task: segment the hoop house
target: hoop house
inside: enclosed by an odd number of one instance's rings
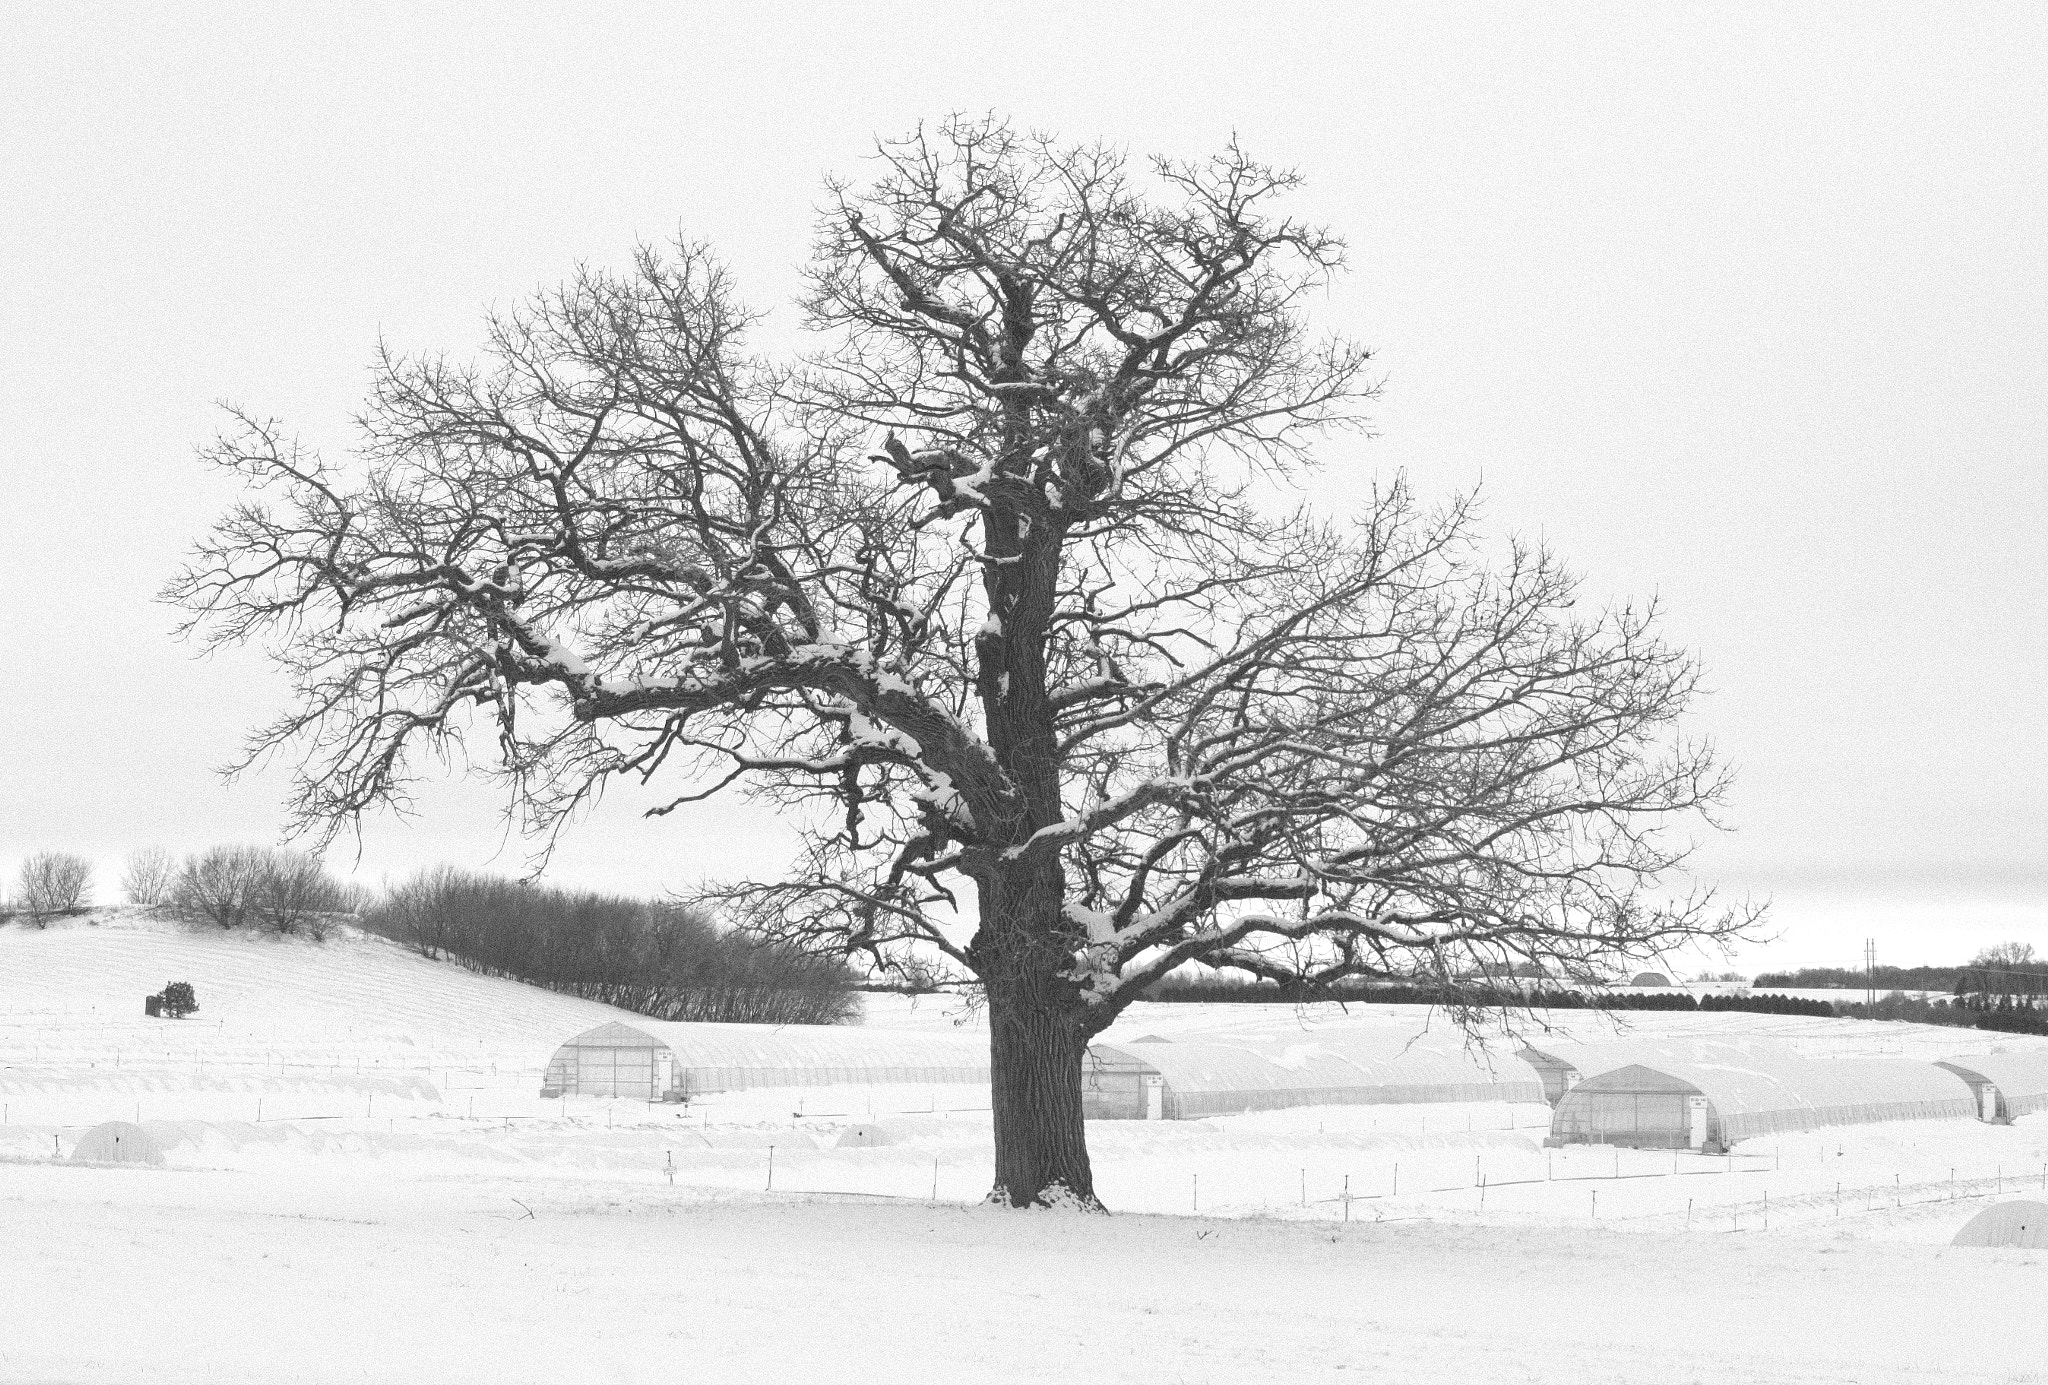
[[[2016,1201],[1986,1207],[1960,1229],[1950,1243],[1955,1246],[2006,1247],[2029,1249],[2048,1249],[2048,1205],[2037,1201]]]
[[[1976,1093],[1980,1118],[1996,1123],[2007,1123],[2021,1115],[2048,1110],[2048,1048],[1986,1055],[1970,1055],[1941,1060],[1937,1064],[1964,1079]]]
[[[542,1096],[582,1095],[677,1101],[696,1093],[765,1087],[880,1084],[986,1083],[990,1077],[986,1039],[973,1035],[875,1030],[838,1026],[772,1026],[648,1021],[608,1023],[569,1039],[556,1051],[545,1072]]]
[[[1758,1052],[1737,1060],[1634,1064],[1588,1078],[1564,1094],[1554,1110],[1549,1144],[1602,1143],[1635,1147],[1722,1150],[1753,1136],[1843,1125],[1919,1119],[1965,1119],[1976,1114],[1974,1095],[1962,1078],[1930,1063],[1901,1059],[1803,1059]]]
[[[164,1151],[156,1139],[141,1127],[125,1121],[109,1121],[93,1127],[81,1136],[70,1157],[72,1163],[131,1163],[160,1165],[165,1162]]]
[[[1418,1040],[1403,1032],[1359,1030],[1309,1036],[1300,1033],[1205,1035],[1194,1041],[1151,1039],[1091,1044],[1084,1061],[1084,1116],[1094,1119],[1186,1119],[1315,1105],[1434,1103],[1472,1101],[1541,1101],[1543,1088],[1525,1064],[1513,1059],[1491,1069],[1452,1039]]]
[[[1544,1100],[1555,1106],[1569,1090],[1586,1078],[1630,1066],[1660,1068],[1672,1064],[1704,1063],[1741,1065],[1752,1055],[1775,1063],[1798,1058],[1795,1051],[1781,1042],[1767,1039],[1722,1038],[1679,1036],[1639,1036],[1622,1039],[1578,1042],[1547,1039],[1525,1045],[1517,1055],[1535,1069],[1543,1085]]]

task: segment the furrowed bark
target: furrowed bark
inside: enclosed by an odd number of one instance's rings
[[[1066,1206],[1103,1211],[1094,1192],[1081,1108],[1081,1062],[1086,1045],[1094,1030],[1075,984],[1061,977],[1063,875],[1055,861],[1013,865],[985,879],[981,887],[982,923],[972,956],[984,983],[991,1028],[992,1104],[996,1166],[989,1202],[1013,1206]]]
[[[996,1163],[990,1202],[1010,1206],[1068,1206],[1093,1211],[1104,1210],[1094,1191],[1082,1117],[1081,1063],[1087,1040],[1079,1015],[1027,984],[989,988],[992,1089]]]

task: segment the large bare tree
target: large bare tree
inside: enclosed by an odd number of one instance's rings
[[[1083,1047],[1151,982],[1192,961],[1308,980],[1459,972],[1475,962],[1583,965],[1641,958],[1736,926],[1703,900],[1654,893],[1720,789],[1708,751],[1678,734],[1697,673],[1641,609],[1582,610],[1570,577],[1540,550],[1478,542],[1464,506],[1424,507],[1399,483],[1358,496],[1357,513],[1332,521],[1274,503],[1321,429],[1355,425],[1372,390],[1364,349],[1311,331],[1305,310],[1343,258],[1339,240],[1279,210],[1297,179],[1231,149],[1203,162],[1133,165],[1120,153],[957,120],[880,148],[872,180],[831,186],[803,305],[817,349],[780,364],[749,353],[750,316],[704,247],[641,252],[626,272],[589,272],[493,322],[481,364],[385,355],[356,458],[340,465],[305,453],[275,424],[251,416],[212,453],[256,492],[223,519],[172,591],[213,641],[269,640],[295,680],[294,706],[253,744],[297,755],[296,817],[325,829],[403,797],[410,777],[479,738],[542,839],[617,778],[675,785],[655,813],[735,786],[785,804],[805,843],[786,879],[728,883],[711,893],[779,937],[843,950],[880,969],[947,966],[980,986],[991,1016],[997,1201],[1096,1205],[1080,1116]]]

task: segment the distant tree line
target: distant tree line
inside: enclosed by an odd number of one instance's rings
[[[286,849],[254,846],[218,846],[179,859],[159,848],[146,848],[129,855],[121,876],[122,893],[131,904],[168,909],[182,916],[228,928],[253,927],[280,934],[301,934],[323,940],[337,922],[358,907],[358,891],[334,879],[314,856]],[[87,912],[93,904],[93,865],[86,857],[45,850],[24,861],[9,905],[0,916],[24,917],[40,927],[55,918]]]
[[[2048,1036],[2048,997],[1971,992],[1951,998],[1924,999],[1896,989],[1873,1004],[1763,993],[1694,996],[1682,990],[1650,994],[1587,990],[1389,983],[1358,983],[1320,987],[1221,979],[1170,979],[1153,987],[1146,999],[1169,1002],[1311,1003],[1335,1001],[1364,1004],[1415,1004],[1454,1008],[1486,1007],[1725,1012],[1903,1021]],[[1962,978],[1970,969],[1948,969]]]
[[[1955,966],[1924,966],[1912,967],[1880,966],[1867,973],[1864,969],[1840,967],[1813,967],[1781,972],[1760,973],[1754,979],[1753,986],[1792,989],[1906,990],[1943,991],[1951,989],[1963,968]]]
[[[1851,1018],[1907,1021],[1928,1024],[1976,1028],[1988,1031],[2048,1035],[2048,1005],[2030,1002],[2026,997],[1985,997],[1977,993],[1951,998],[1926,999],[1894,991],[1873,1003],[1833,1002],[1834,1013]]]
[[[1828,1002],[1771,994],[1748,994],[1698,997],[1679,989],[1650,994],[1592,989],[1499,987],[1465,984],[1450,986],[1431,983],[1355,983],[1315,986],[1220,979],[1167,980],[1151,988],[1145,999],[1169,1002],[1224,1002],[1292,1004],[1335,1001],[1364,1004],[1413,1004],[1455,1008],[1489,1007],[1661,1011],[1738,1011],[1788,1015],[1832,1016],[1835,1012]]]
[[[2032,944],[2010,940],[1987,947],[1962,966],[1878,967],[1867,969],[1836,967],[1804,968],[1797,971],[1759,974],[1753,984],[1800,989],[1834,989],[1896,991],[1944,991],[1960,997],[1989,995],[1993,1003],[1973,1008],[1996,1008],[1997,997],[2048,997],[2048,961],[2038,957]]]
[[[363,926],[434,958],[447,957],[479,973],[506,977],[627,1009],[656,1019],[748,1023],[837,1023],[857,1013],[856,977],[844,963],[764,941],[746,930],[720,930],[703,913],[682,905],[520,883],[502,878],[445,868],[423,873],[388,891],[363,913]]]

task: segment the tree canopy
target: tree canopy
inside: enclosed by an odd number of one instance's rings
[[[1575,975],[1729,935],[1744,919],[1668,882],[1724,788],[1709,748],[1680,733],[1700,675],[1645,607],[1584,608],[1568,571],[1540,547],[1480,541],[1467,502],[1423,503],[1400,481],[1360,489],[1357,513],[1328,519],[1286,502],[1286,484],[1326,429],[1358,427],[1375,388],[1366,349],[1312,327],[1307,309],[1344,261],[1341,240],[1282,211],[1298,178],[1235,149],[1183,164],[957,119],[880,146],[870,179],[830,184],[801,306],[813,348],[770,360],[747,344],[754,319],[708,246],[644,247],[622,271],[592,269],[492,321],[481,361],[383,354],[356,457],[334,463],[252,414],[211,453],[252,485],[171,589],[211,640],[268,640],[293,678],[293,706],[253,743],[297,756],[296,817],[321,831],[403,798],[413,775],[481,745],[543,840],[616,779],[673,786],[654,813],[734,789],[786,806],[803,845],[787,876],[706,889],[773,937],[855,956],[877,970],[947,968],[987,994],[994,1032],[1000,1197],[1092,1199],[1077,1105],[1080,1048],[1149,984],[1192,961],[1288,980],[1458,974],[1535,963]]]

